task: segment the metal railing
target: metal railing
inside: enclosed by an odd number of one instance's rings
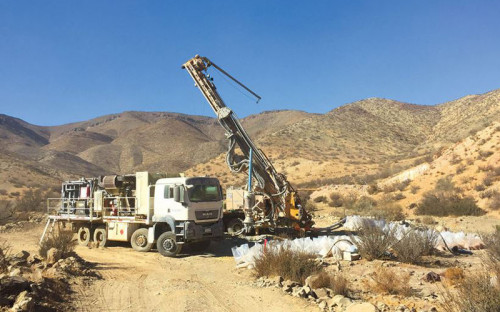
[[[95,198],[47,198],[47,211],[49,215],[55,215],[71,217],[87,217],[91,220],[96,217],[113,216],[119,217],[124,216],[134,216],[136,213],[136,209],[137,197],[121,197],[118,196],[114,197],[104,197],[102,203],[98,204],[95,200]]]

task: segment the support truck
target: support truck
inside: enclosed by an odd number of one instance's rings
[[[222,191],[218,179],[208,177],[185,177],[181,175],[171,176],[156,173],[138,172],[134,174],[118,175],[111,175],[95,178],[83,178],[62,183],[61,198],[50,198],[47,203],[49,212],[49,217],[40,242],[42,242],[48,231],[52,231],[55,224],[68,223],[76,234],[80,245],[87,245],[92,241],[103,247],[109,241],[129,242],[136,251],[145,252],[151,250],[155,242],[158,252],[165,256],[175,256],[179,254],[183,246],[187,245],[196,250],[202,250],[209,246],[211,240],[223,238],[222,203]]]

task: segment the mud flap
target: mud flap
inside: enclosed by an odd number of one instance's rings
[[[153,226],[148,228],[148,244],[153,244],[155,239],[155,228],[156,224],[154,225]]]

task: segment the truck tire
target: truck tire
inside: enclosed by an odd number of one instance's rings
[[[105,247],[107,243],[107,232],[105,228],[96,228],[94,231],[94,233],[93,238],[94,242],[98,244],[98,247]]]
[[[152,243],[148,243],[148,229],[144,228],[139,228],[132,234],[131,239],[131,245],[134,250],[141,252],[146,252],[150,251],[153,245]]]
[[[84,246],[88,246],[89,242],[90,242],[91,236],[90,229],[87,227],[83,226],[81,227],[80,227],[77,234],[78,238],[77,240],[79,245]]]
[[[231,235],[235,235],[241,231],[244,227],[243,222],[240,218],[233,218],[235,219],[231,219],[227,224],[227,232]]]
[[[170,231],[166,232],[165,232],[158,237],[157,242],[157,246],[158,252],[164,256],[170,257],[174,257],[178,255],[182,249],[182,245],[178,244],[176,241],[176,237],[174,233]]]
[[[211,243],[211,240],[205,240],[203,241],[195,242],[190,244],[189,246],[193,251],[202,252],[208,249]]]

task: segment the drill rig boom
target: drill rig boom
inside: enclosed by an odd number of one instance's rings
[[[311,217],[302,207],[299,196],[283,174],[278,173],[268,158],[253,142],[231,109],[226,106],[207,72],[209,67],[214,67],[244,88],[260,100],[259,96],[212,62],[208,58],[196,56],[182,65],[188,72],[203,95],[214,111],[220,124],[224,128],[229,144],[226,160],[227,164],[232,172],[240,172],[251,169],[249,182],[252,176],[257,182],[255,186],[248,190],[245,206],[245,227],[248,233],[252,228],[267,227],[273,228],[280,225],[284,225],[298,229],[309,229],[313,224]],[[255,194],[263,195],[265,199],[265,205],[255,205]],[[236,156],[234,152],[238,146],[243,154],[243,158]],[[250,166],[250,158],[252,163]]]

